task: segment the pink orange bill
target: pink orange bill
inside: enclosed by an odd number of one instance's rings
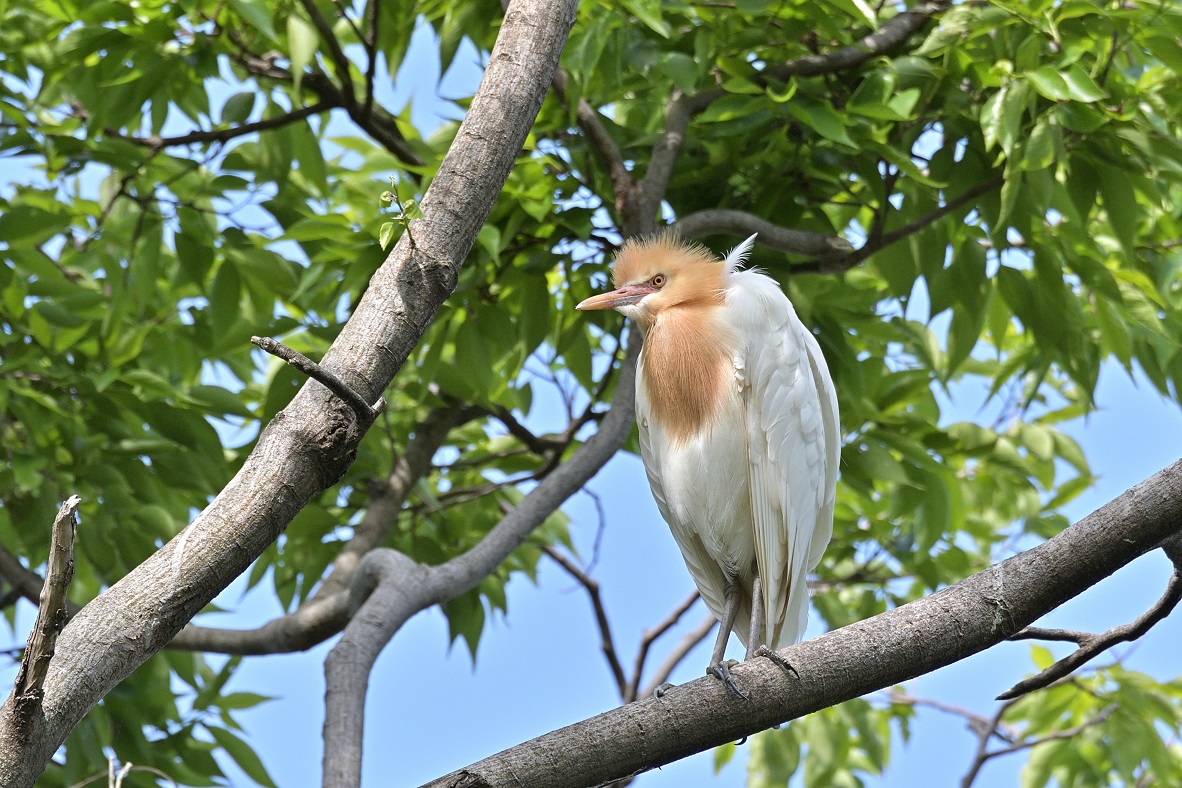
[[[616,290],[596,295],[585,299],[576,306],[577,310],[612,309],[637,303],[642,299],[656,290],[650,286],[636,284],[625,286]]]

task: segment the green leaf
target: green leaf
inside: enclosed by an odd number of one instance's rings
[[[275,784],[270,777],[258,756],[250,746],[227,729],[213,726],[205,726],[207,730],[217,743],[256,784],[270,788],[275,788]]]
[[[288,16],[286,25],[289,53],[295,91],[299,91],[302,78],[307,68],[313,61],[316,52],[319,46],[319,34],[310,21],[304,18],[297,13],[293,12]]]
[[[1073,98],[1072,91],[1063,75],[1053,67],[1045,65],[1026,73],[1026,77],[1038,92],[1045,97],[1054,101],[1067,100]]]
[[[1063,71],[1061,75],[1067,85],[1069,96],[1074,100],[1086,103],[1092,103],[1107,97],[1107,93],[1095,83],[1089,74],[1080,67],[1076,62]]]
[[[1119,242],[1129,256],[1134,255],[1135,238],[1140,216],[1140,212],[1131,183],[1126,173],[1113,167],[1101,166],[1097,168],[1099,177],[1099,188],[1108,220]]]
[[[5,242],[10,246],[21,244],[40,244],[61,232],[69,225],[69,217],[30,205],[18,205],[0,214],[0,242]]]
[[[221,116],[221,123],[225,125],[239,124],[245,122],[250,116],[253,111],[256,101],[256,93],[252,91],[243,91],[231,95],[223,104]]]
[[[241,17],[257,30],[273,41],[279,40],[272,24],[273,5],[265,0],[230,0],[230,4]]]

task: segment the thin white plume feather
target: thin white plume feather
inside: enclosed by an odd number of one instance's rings
[[[750,253],[758,234],[752,234],[752,235],[731,250],[726,256],[724,261],[727,273],[733,273],[740,268],[746,261]]]

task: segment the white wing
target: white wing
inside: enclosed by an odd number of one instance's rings
[[[742,370],[747,421],[749,476],[757,565],[763,585],[767,625],[765,643],[775,649],[797,642],[804,631],[808,609],[807,572],[816,566],[831,536],[836,477],[840,449],[837,404],[833,384],[816,340],[798,318],[788,299],[773,280],[754,271],[732,273],[727,298],[727,317],[742,340],[736,364]]]

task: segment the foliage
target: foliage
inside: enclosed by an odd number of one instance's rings
[[[861,250],[820,260],[757,249],[753,262],[782,282],[805,322],[816,327],[840,392],[845,438],[837,521],[815,605],[829,627],[843,626],[980,570],[1023,540],[1050,536],[1067,524],[1060,509],[1093,482],[1085,456],[1057,425],[1088,412],[1101,366],[1112,359],[1174,398],[1182,381],[1181,14],[1173,4],[997,0],[956,5],[904,45],[839,73],[789,75],[773,67],[852,43],[899,12],[853,0],[739,0],[738,4],[587,1],[564,54],[567,101],[551,96],[447,303],[385,399],[390,403],[340,484],[304,510],[250,573],[290,611],[307,599],[351,536],[372,494],[428,414],[466,407],[384,541],[420,561],[435,564],[476,544],[531,482],[553,469],[615,386],[604,370],[617,353],[622,325],[617,315],[576,315],[572,306],[602,284],[603,263],[620,237],[620,207],[609,170],[577,121],[576,102],[586,99],[636,175],[645,173],[664,129],[669,96],[714,96],[693,120],[664,199],[670,220],[715,207],[744,211],[786,227],[846,236]],[[121,2],[0,2],[0,150],[40,171],[0,197],[0,545],[36,568],[44,562],[53,510],[71,492],[85,499],[74,601],[82,605],[175,535],[222,487],[303,380],[250,348],[250,335],[273,336],[317,359],[336,335],[391,242],[411,228],[419,200],[457,128],[448,122],[426,135],[380,106],[346,113],[327,86],[397,80],[415,25],[431,25],[445,70],[464,39],[487,53],[501,5],[440,0],[381,3],[375,76],[364,10],[314,4],[355,63],[347,72],[302,2]],[[210,752],[220,747],[261,784],[269,783],[229,713],[263,698],[218,694],[236,664],[167,652],[141,669],[77,728],[48,784],[70,784],[102,769],[108,750],[200,786],[221,776]],[[1178,731],[1177,689],[1114,669],[1015,704],[1005,718],[1032,737],[1071,728],[1114,701],[1119,709],[1079,735],[1032,749],[1026,782],[1179,781],[1182,770],[1160,731]],[[801,768],[808,784],[847,785],[887,768],[891,726],[905,724],[907,711],[857,700],[758,738],[749,768],[753,785],[780,785]],[[527,545],[476,591],[446,605],[453,639],[463,637],[474,658],[488,612],[506,612],[504,584],[513,572],[534,573],[540,552]],[[563,435],[523,437],[512,425],[529,420],[539,385],[562,391],[574,425]],[[993,418],[953,423],[943,414],[950,397],[981,397]],[[564,542],[567,524],[557,512],[535,540]]]

